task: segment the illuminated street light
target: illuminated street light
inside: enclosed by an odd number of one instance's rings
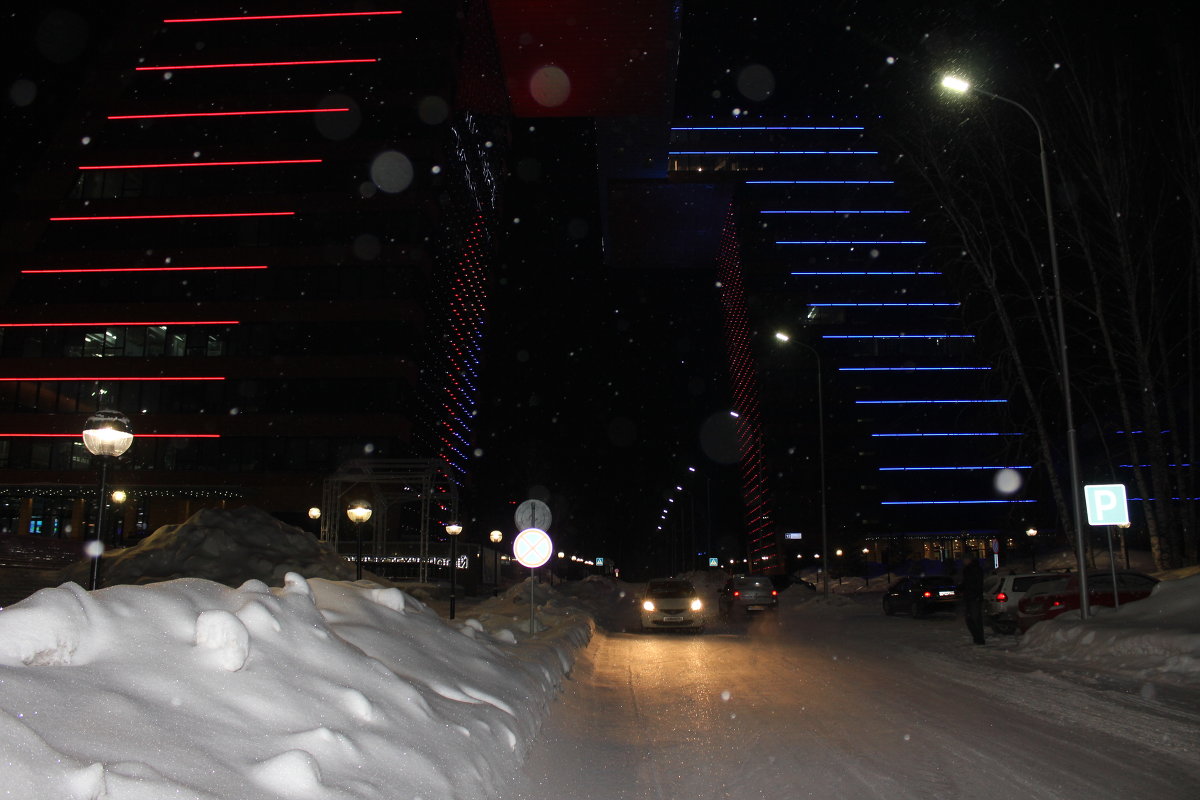
[[[362,525],[372,517],[372,507],[367,501],[354,501],[348,508],[346,513],[349,519],[354,523],[356,539],[356,580],[362,580],[362,537],[361,533]]]
[[[821,554],[828,553],[827,516],[825,462],[824,435],[824,421],[822,387],[822,371],[820,354],[816,349],[798,340],[795,344],[811,352],[816,360],[817,368],[817,378],[816,382],[817,398],[820,496],[821,522]],[[827,599],[829,592],[829,578],[827,570],[823,570],[823,594]],[[779,342],[790,343],[791,339],[790,335],[782,331],[778,331],[774,335]]]
[[[456,605],[456,584],[457,562],[456,544],[458,536],[462,533],[463,527],[457,523],[453,522],[445,526],[446,533],[450,536],[451,544],[450,573],[451,580],[450,601],[449,618],[454,620]]]
[[[128,418],[114,410],[99,410],[87,420],[82,435],[84,445],[91,454],[99,458],[101,465],[96,526],[86,548],[86,552],[91,558],[89,589],[95,591],[98,587],[100,558],[104,548],[101,538],[103,529],[105,507],[107,503],[106,490],[108,460],[118,458],[125,453],[132,444],[133,438]]]
[[[1026,530],[1027,537],[1030,537],[1031,555],[1031,563],[1032,561],[1031,571],[1036,572],[1036,547],[1034,538],[1038,533],[1037,529],[1032,527]]]
[[[500,560],[499,551],[497,550],[495,561],[494,584],[498,591],[499,586],[499,576]],[[489,540],[494,544],[499,545],[503,538],[503,533],[499,530],[492,530],[489,535]]]
[[[1072,502],[1072,522],[1075,532],[1078,567],[1081,617],[1085,619],[1089,616],[1087,579],[1080,499],[1082,484],[1079,478],[1079,468],[1069,371],[1068,350],[1052,206],[1052,202],[1047,157],[1041,124],[1028,108],[1013,100],[975,87],[963,79],[953,76],[944,76],[942,86],[959,93],[973,92],[1011,105],[1023,112],[1033,124],[1037,133],[1051,269],[1054,289],[1056,320],[1062,377]]]

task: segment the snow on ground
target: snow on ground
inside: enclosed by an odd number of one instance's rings
[[[135,547],[106,558],[106,569],[131,579],[143,558],[150,578],[188,575],[139,585],[125,584],[88,592],[69,581],[0,611],[0,793],[29,800],[158,800],[164,797],[242,800],[257,798],[491,798],[518,770],[582,648],[587,646],[596,624],[618,628],[628,623],[639,587],[599,577],[552,587],[535,583],[531,623],[529,580],[482,602],[462,603],[457,619],[449,620],[429,587],[400,588],[387,582],[338,579],[342,565],[260,512],[207,512],[154,535],[141,555]],[[1200,574],[1163,583],[1153,597],[1085,622],[1064,620],[1035,627],[1017,650],[1050,659],[1122,669],[1141,678],[1155,673],[1200,686]],[[797,586],[784,594],[831,614],[845,613],[849,586],[842,581],[829,599]],[[242,583],[228,586],[235,556]],[[696,576],[711,592],[713,576]],[[211,567],[222,582],[203,574]]]

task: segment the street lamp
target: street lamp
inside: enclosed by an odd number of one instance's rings
[[[1036,551],[1035,540],[1034,538],[1038,533],[1037,529],[1032,527],[1026,530],[1026,533],[1029,538],[1031,550],[1031,558],[1032,564],[1031,571],[1036,573]]]
[[[454,620],[456,608],[456,579],[457,563],[456,546],[457,538],[463,529],[461,525],[453,522],[445,526],[446,533],[450,536],[451,544],[451,555],[450,562],[451,584],[449,618]]]
[[[822,372],[820,354],[816,349],[802,342],[796,341],[795,344],[811,352],[816,359],[817,367],[817,393],[820,495],[821,523],[821,553],[825,554],[828,550],[826,499],[825,461],[824,440],[824,422],[822,388]],[[827,570],[823,570],[823,594],[827,599],[829,594],[829,578]],[[791,338],[786,332],[777,332],[775,336],[777,340],[786,343],[791,342]]]
[[[84,444],[89,452],[100,459],[101,465],[96,526],[85,550],[92,559],[90,574],[89,589],[95,591],[98,586],[100,558],[104,548],[101,539],[104,521],[104,512],[107,501],[106,494],[106,484],[108,460],[118,458],[126,452],[132,443],[133,437],[128,418],[115,410],[99,410],[86,421],[82,436]]]
[[[369,520],[372,515],[371,505],[365,501],[353,501],[346,512],[349,519],[354,523],[356,540],[356,580],[362,580],[362,537],[361,532],[362,524]]]
[[[942,86],[959,93],[973,92],[1011,105],[1023,112],[1033,124],[1037,133],[1051,269],[1053,282],[1056,318],[1062,377],[1072,502],[1072,511],[1076,542],[1076,553],[1078,565],[1081,616],[1086,619],[1088,615],[1088,595],[1080,497],[1081,488],[1069,372],[1068,349],[1062,298],[1062,294],[1052,210],[1052,202],[1047,157],[1042,128],[1037,118],[1023,105],[1013,100],[978,88],[963,79],[952,76],[944,76]]]
[[[114,545],[119,547],[123,545],[124,536],[123,525],[123,521],[119,520],[117,525],[114,526],[114,535],[110,538]],[[117,489],[112,492],[110,496],[111,500],[119,509],[123,507],[123,503],[127,500],[127,493],[123,490]]]
[[[497,546],[494,558],[494,583],[497,592],[499,587],[500,552]],[[492,530],[489,535],[490,540],[494,545],[499,545],[503,538],[501,530]]]

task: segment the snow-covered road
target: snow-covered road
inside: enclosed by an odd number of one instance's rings
[[[778,617],[711,627],[702,635],[621,633],[619,623],[597,633],[539,735],[516,784],[508,788],[502,800],[700,798],[865,797],[891,800],[1057,798],[1195,798],[1200,790],[1200,707],[1195,690],[1134,683],[1114,677],[1046,670],[1016,651],[1014,638],[1002,637],[983,648],[972,646],[961,618],[945,615],[920,620],[884,616],[866,599],[837,610],[814,603],[785,605]]]

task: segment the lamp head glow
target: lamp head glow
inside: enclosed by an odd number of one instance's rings
[[[498,543],[502,541],[503,535],[501,531],[497,530],[492,530],[489,535],[490,541],[494,543]]]
[[[1032,527],[1027,529],[1026,534],[1031,537],[1036,536],[1038,533],[1037,529]]]
[[[451,523],[445,526],[446,533],[451,536],[455,536],[460,535],[463,529],[462,526],[457,523]]]
[[[950,75],[945,75],[942,80],[942,86],[953,91],[961,93],[965,93],[970,90],[970,84],[966,80]]]
[[[372,509],[369,503],[365,501],[356,501],[350,505],[346,512],[349,519],[356,524],[365,522],[369,520],[372,514]]]
[[[786,342],[790,341],[790,337],[787,333],[782,331],[777,331],[774,335],[777,340],[782,342]]]
[[[92,455],[119,457],[129,448],[133,440],[128,418],[116,411],[108,410],[99,410],[89,418],[82,433],[84,445]]]
[[[123,503],[127,499],[127,495],[125,491],[117,489],[111,493],[111,498],[112,502],[117,503]]]
[[[309,508],[307,513],[309,518],[315,520],[320,518],[321,512],[320,508],[314,506]]]

